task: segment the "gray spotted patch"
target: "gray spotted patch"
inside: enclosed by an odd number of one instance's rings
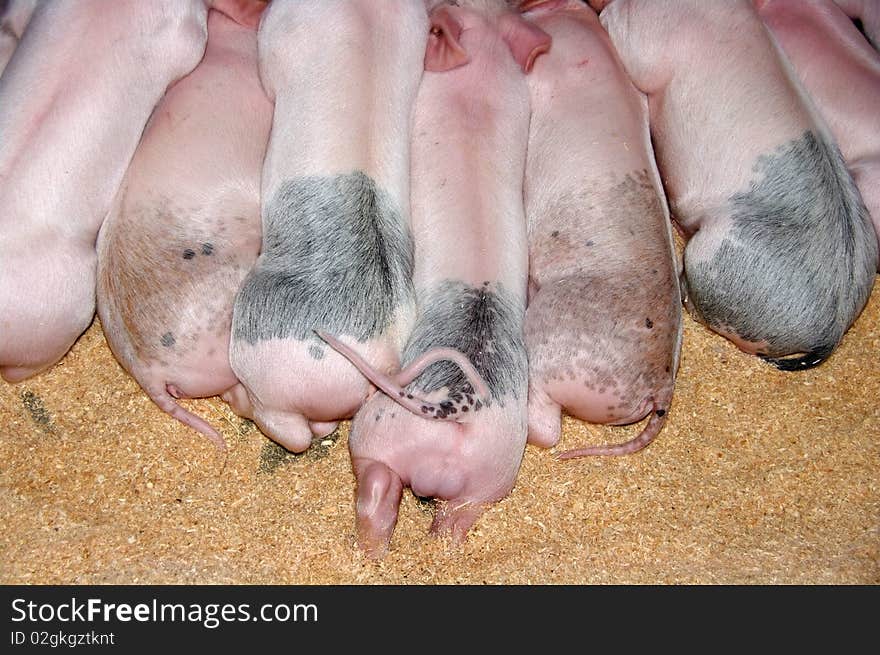
[[[492,399],[498,401],[505,396],[521,397],[526,387],[527,362],[522,332],[523,308],[502,287],[492,289],[488,283],[476,288],[457,281],[446,281],[429,293],[421,302],[421,315],[404,350],[402,358],[405,366],[423,353],[434,348],[453,348],[467,356],[488,387]],[[473,388],[459,368],[450,362],[437,362],[429,367],[411,383],[409,389],[420,394],[448,388],[448,399],[439,403],[441,415],[446,416],[459,412],[478,411],[483,405],[475,396]]]
[[[732,224],[726,234],[697,234],[692,240],[722,239],[710,259],[691,262],[685,249],[685,266],[689,305],[697,317],[709,325],[737,335],[748,342],[768,341],[768,356],[810,352],[830,354],[866,302],[876,276],[877,246],[869,216],[837,148],[809,132],[758,160],[750,187],[730,197],[727,208]]]
[[[374,181],[360,171],[331,177],[305,177],[287,181],[267,204],[264,219],[263,250],[257,264],[245,280],[235,301],[233,338],[253,344],[258,341],[291,337],[298,340],[317,339],[313,332],[317,327],[338,335],[351,335],[361,342],[376,337],[388,327],[401,304],[412,300],[413,246],[407,223],[391,198],[377,187]]]
[[[596,184],[537,208],[542,218],[530,236],[530,253],[533,275],[540,280],[540,287],[532,297],[526,314],[525,331],[532,383],[573,413],[601,400],[608,422],[630,415],[647,397],[658,397],[671,386],[671,368],[678,355],[678,338],[681,328],[681,303],[666,221],[658,194],[645,170],[637,170],[623,176],[609,175]],[[581,237],[582,233],[603,235],[594,239],[592,247]],[[560,233],[559,239],[547,239],[552,230]],[[630,237],[628,226],[636,227],[637,234]]]

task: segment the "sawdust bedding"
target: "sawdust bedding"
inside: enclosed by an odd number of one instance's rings
[[[347,453],[348,422],[300,456],[286,453],[216,398],[183,402],[220,429],[230,448],[223,455],[208,440],[162,413],[113,359],[97,319],[61,362],[44,374],[15,385],[0,382],[0,582],[10,584],[716,584],[875,584],[880,582],[880,487],[876,473],[880,460],[880,290],[876,287],[869,303],[834,355],[818,369],[786,374],[746,354],[686,317],[681,365],[668,422],[655,443],[633,456],[559,461],[553,454],[581,444],[625,440],[637,434],[642,424],[608,428],[565,418],[560,445],[548,451],[528,445],[515,490],[479,519],[464,545],[456,548],[427,534],[435,507],[405,492],[389,555],[379,563],[368,560],[354,546],[354,480]]]

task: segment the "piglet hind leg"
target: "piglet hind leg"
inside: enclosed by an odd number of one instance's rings
[[[450,500],[439,506],[430,530],[432,534],[436,536],[449,538],[453,546],[459,546],[464,543],[471,528],[487,509],[488,503],[470,500]]]
[[[561,435],[561,418],[562,410],[560,405],[556,402],[542,389],[534,385],[530,385],[528,399],[528,443],[543,448],[551,448],[557,444]]]
[[[308,449],[312,442],[312,432],[308,420],[300,414],[291,412],[260,410],[255,407],[253,421],[264,434],[289,451],[299,453]]]
[[[370,558],[379,559],[386,555],[390,545],[391,537],[397,521],[403,486],[401,479],[392,469],[380,462],[365,458],[352,457],[352,465],[357,480],[356,515],[356,525],[358,545]]]

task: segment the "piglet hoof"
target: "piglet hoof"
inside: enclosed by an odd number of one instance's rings
[[[307,420],[301,415],[293,413],[269,412],[255,413],[254,421],[264,434],[289,451],[299,453],[308,449],[312,441],[312,433]]]
[[[244,386],[239,383],[227,390],[221,394],[221,399],[227,403],[236,415],[252,420],[254,416],[253,408]]]
[[[34,376],[42,371],[44,369],[37,367],[18,367],[11,366],[0,368],[0,378],[9,383],[17,383]]]
[[[541,390],[530,388],[528,403],[528,443],[543,448],[551,448],[558,443],[561,433],[561,407],[553,401]]]
[[[771,364],[780,370],[788,372],[806,370],[817,366],[824,362],[832,353],[834,349],[835,345],[824,345],[808,353],[801,356],[784,358],[775,358],[762,355],[758,355],[762,360]]]
[[[465,541],[469,531],[473,525],[486,510],[486,503],[472,501],[448,501],[439,507],[431,527],[430,532],[436,536],[449,538],[452,545],[457,547],[462,545]]]
[[[338,421],[325,422],[317,421],[309,421],[309,427],[314,437],[319,438],[325,437],[333,433],[336,429],[338,425]]]
[[[401,479],[394,471],[382,463],[373,460],[353,458],[352,462],[357,482],[356,519],[356,528],[359,547],[372,559],[380,559],[387,554],[390,544],[392,533],[396,524],[403,486]]]

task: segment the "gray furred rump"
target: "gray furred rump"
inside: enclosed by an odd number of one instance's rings
[[[350,335],[362,342],[378,336],[386,330],[401,304],[412,300],[413,244],[408,225],[393,201],[365,173],[357,172],[328,177],[312,176],[286,181],[264,209],[263,250],[254,268],[244,282],[235,302],[233,338],[251,343],[274,338],[317,339],[313,332],[316,327],[338,335]]]
[[[698,314],[711,326],[731,329],[746,341],[768,341],[768,356],[800,352],[829,354],[866,303],[874,281],[878,250],[867,211],[837,148],[808,131],[771,154],[760,158],[755,167],[756,176],[748,189],[730,197],[728,205],[731,226],[711,260],[686,265],[688,292]]]
[[[493,399],[498,400],[507,395],[518,397],[526,391],[527,361],[523,335],[524,308],[504,289],[497,285],[492,290],[488,282],[479,287],[473,287],[461,282],[446,280],[426,294],[419,304],[419,318],[403,353],[402,359],[405,366],[431,348],[453,348],[468,357],[487,385]],[[410,384],[411,389],[429,393],[447,386],[451,400],[461,402],[456,396],[473,394],[474,390],[457,366],[446,361],[433,364]]]

